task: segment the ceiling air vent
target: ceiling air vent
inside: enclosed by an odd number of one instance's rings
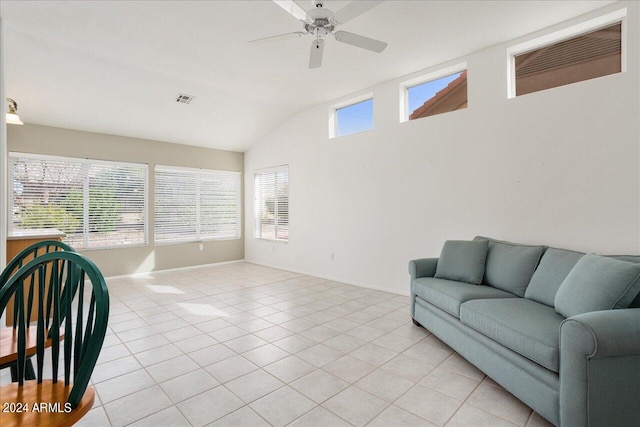
[[[184,94],[178,94],[176,98],[176,102],[184,104],[188,104],[192,102],[195,98],[195,97],[190,95]]]

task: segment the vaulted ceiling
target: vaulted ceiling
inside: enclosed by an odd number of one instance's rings
[[[271,1],[1,1],[0,11],[4,30],[5,87],[7,95],[17,101],[23,122],[238,151],[243,151],[298,111],[526,34],[607,5],[612,1],[387,1],[340,28],[389,43],[385,51],[377,55],[327,38],[322,68],[307,69],[311,36],[264,43],[248,43],[254,39],[301,30],[302,24]],[[193,95],[196,99],[188,105],[175,103],[177,93]],[[337,11],[349,1],[327,1],[324,7]],[[304,9],[314,8],[310,0],[298,0]]]

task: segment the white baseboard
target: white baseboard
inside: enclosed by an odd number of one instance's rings
[[[181,267],[159,270],[154,270],[147,272],[134,273],[125,275],[110,276],[106,279],[130,278],[141,277],[151,274],[159,274],[179,271],[192,270],[231,264],[244,262],[262,266],[291,272],[323,279],[347,284],[373,290],[381,291],[403,296],[409,296],[409,292],[397,291],[392,290],[362,282],[358,282],[338,277],[328,276],[311,272],[287,268],[275,265],[241,259],[237,260]]]
[[[376,290],[409,297],[409,292],[396,291],[369,284],[345,279],[337,277],[328,276],[310,272],[292,269],[270,264],[257,262],[248,260],[245,260],[245,262],[262,266],[291,272],[324,279],[347,284],[364,288]]]
[[[149,271],[147,272],[141,272],[123,275],[111,276],[107,277],[107,279],[112,279],[134,277],[141,277],[145,276],[149,274],[159,274],[173,272],[178,271],[193,270],[202,268],[218,266],[237,263],[245,262],[244,258],[239,260],[235,260],[213,263],[204,264],[189,266]]]

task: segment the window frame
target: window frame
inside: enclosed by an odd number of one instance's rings
[[[75,163],[83,166],[83,210],[82,231],[81,236],[82,242],[82,246],[76,248],[83,251],[108,250],[126,248],[145,247],[149,246],[149,165],[145,163],[140,163],[72,157],[17,152],[11,151],[8,156],[8,166],[7,171],[10,185],[11,181],[12,158],[25,158],[43,161]],[[143,207],[142,211],[143,217],[143,243],[121,244],[98,246],[89,246],[89,217],[84,206],[85,200],[89,193],[90,187],[88,184],[87,174],[90,167],[96,165],[110,165],[116,167],[120,166],[129,167],[138,167],[144,170],[144,182]],[[9,194],[8,199],[9,216],[8,227],[11,232],[13,223],[12,217],[12,213],[14,209],[14,198]]]
[[[399,123],[410,122],[409,117],[412,113],[409,109],[409,89],[419,85],[437,80],[458,73],[468,71],[467,61],[458,63],[424,74],[420,74],[419,76],[400,82],[399,87]]]
[[[508,47],[506,51],[507,69],[507,99],[517,98],[516,91],[516,80],[515,57],[522,54],[555,44],[587,34],[620,22],[621,24],[621,74],[627,71],[627,8],[625,7],[583,22],[569,26],[542,36]],[[554,89],[562,86],[557,86],[548,89]]]
[[[348,99],[332,105],[329,110],[329,139],[333,139],[353,135],[372,130],[375,126],[375,100],[372,92],[368,92]],[[364,102],[370,100],[372,101],[372,128],[342,135],[338,135],[338,111],[345,108]]]
[[[239,171],[196,168],[155,164],[154,169],[154,233],[153,237],[155,246],[213,241],[220,241],[239,240],[243,238],[242,231],[242,173]],[[195,237],[188,237],[166,240],[162,239],[158,240],[157,225],[158,218],[157,209],[159,205],[157,202],[157,188],[158,182],[157,175],[160,170],[165,172],[190,174],[196,177],[196,196],[197,196],[195,209],[196,209],[195,223],[196,231]],[[202,202],[200,190],[200,179],[207,176],[208,172],[210,178],[217,174],[227,174],[238,179],[236,200],[237,204],[237,211],[236,211],[238,227],[236,236],[227,238],[203,237],[202,232],[202,225],[200,213],[202,208]]]
[[[272,167],[254,170],[253,175],[253,210],[252,214],[253,218],[253,228],[254,230],[253,235],[254,239],[270,242],[275,242],[287,244],[289,242],[290,234],[289,232],[290,228],[290,194],[289,165],[281,165]],[[272,174],[276,174],[285,170],[287,174],[287,238],[285,239],[262,237],[262,231],[258,237],[257,233],[260,228],[256,210],[258,205],[258,192],[256,186],[256,180],[259,175]],[[277,237],[277,224],[276,226],[275,234]],[[278,187],[273,190],[277,193]]]

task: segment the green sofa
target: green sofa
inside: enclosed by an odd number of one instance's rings
[[[427,329],[502,386],[553,424],[565,427],[589,426],[593,427],[640,426],[640,256],[601,256],[543,246],[523,245],[477,236],[473,241],[447,241],[439,258],[416,259],[409,262],[411,281],[411,313],[414,323]]]

